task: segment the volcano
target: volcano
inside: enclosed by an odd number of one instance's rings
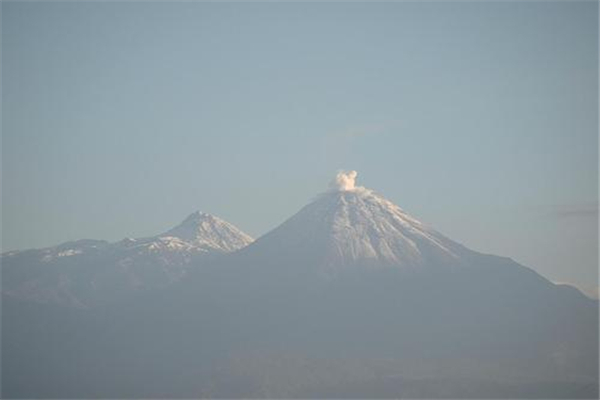
[[[173,285],[86,311],[7,299],[3,311],[3,393],[5,397],[258,398],[598,398],[598,301],[587,298],[573,287],[555,284],[509,258],[479,253],[463,246],[417,220],[378,193],[355,185],[356,172],[340,172],[328,189],[272,231],[250,243],[244,236],[198,212],[164,235],[204,249],[208,244],[223,251],[208,259],[193,261],[185,276]],[[219,239],[233,234],[235,251]]]
[[[286,397],[286,393],[302,397],[478,397],[593,397],[597,394],[598,348],[598,302],[586,297],[573,287],[555,284],[509,258],[479,253],[454,241],[426,225],[374,191],[355,185],[356,172],[338,174],[331,186],[286,221],[251,244],[219,260],[212,269],[186,282],[179,294],[198,304],[220,304],[229,326],[232,346],[236,348],[234,360],[219,369],[222,384],[208,395],[233,394],[226,388],[243,386],[239,395]],[[325,367],[331,380],[304,376]],[[252,383],[245,386],[236,379],[241,373]]]
[[[273,257],[295,254],[319,259],[319,263],[332,268],[332,272],[339,268],[354,266],[388,267],[409,270],[456,267],[471,252],[463,246],[447,238],[433,229],[426,226],[383,197],[362,187],[350,190],[330,191],[317,196],[315,200],[306,206],[276,229],[260,238],[255,244],[246,249],[243,253],[264,252]]]

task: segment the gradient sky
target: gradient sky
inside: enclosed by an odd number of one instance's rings
[[[302,3],[70,3],[2,2],[2,251],[48,246],[79,238],[118,240],[163,232],[197,209],[218,215],[257,237],[279,224],[322,191],[339,168],[359,170],[358,183],[376,190],[418,218],[474,250],[512,257],[554,281],[573,283],[590,292],[598,284],[598,3],[591,2]]]

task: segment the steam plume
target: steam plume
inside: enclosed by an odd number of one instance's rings
[[[357,172],[353,170],[349,171],[339,171],[333,180],[330,185],[332,189],[342,191],[347,191],[355,189],[355,180],[357,176]]]

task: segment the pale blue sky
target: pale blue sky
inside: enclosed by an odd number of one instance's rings
[[[279,224],[321,191],[339,168],[359,170],[359,184],[375,189],[418,218],[472,249],[511,257],[552,279],[590,288],[597,285],[598,117],[598,6],[596,2],[296,3],[34,3],[2,2],[2,251],[47,246],[79,238],[119,239],[163,232],[197,208],[223,217],[256,237]]]

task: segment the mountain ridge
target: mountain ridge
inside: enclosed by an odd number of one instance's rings
[[[116,242],[88,239],[76,240],[45,248],[6,252],[1,255],[3,277],[1,293],[14,297],[42,303],[51,303],[79,308],[85,308],[127,297],[139,291],[163,288],[180,280],[192,269],[218,255],[237,250],[252,242],[252,238],[231,224],[217,217],[197,211],[191,214],[179,224],[163,233],[154,236],[138,238],[126,238]]]

